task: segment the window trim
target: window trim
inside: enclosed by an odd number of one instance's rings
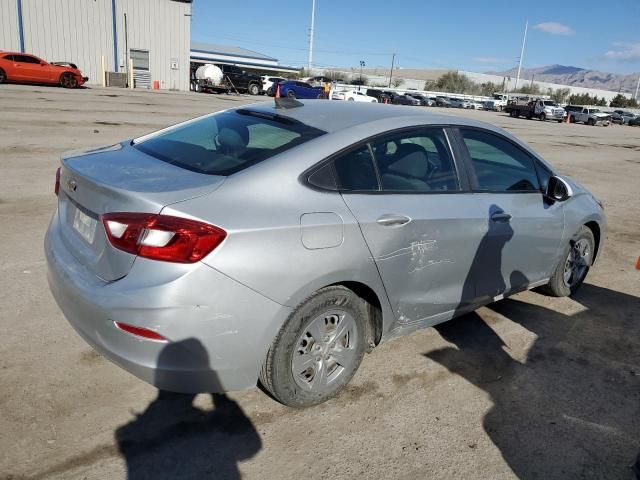
[[[333,192],[342,194],[387,195],[431,195],[454,194],[467,194],[472,192],[466,168],[466,163],[463,158],[458,157],[451,138],[451,131],[455,126],[443,124],[422,124],[398,128],[372,135],[341,149],[318,162],[304,171],[299,177],[302,184],[316,191]],[[398,190],[383,190],[376,158],[369,144],[382,137],[425,129],[439,129],[443,132],[449,152],[451,156],[460,189],[453,191],[420,191]],[[337,174],[333,165],[332,166],[336,188],[332,189],[321,188],[312,184],[308,181],[309,177],[328,163],[333,163],[338,158],[353,151],[362,148],[366,144],[372,159],[378,182],[378,190],[342,190],[339,185]]]
[[[484,128],[473,126],[458,125],[455,128],[461,155],[466,165],[467,172],[469,176],[469,184],[471,193],[506,194],[545,194],[542,190],[542,184],[538,170],[538,166],[541,162],[531,152],[526,150],[521,146],[509,138],[497,132]],[[479,184],[471,156],[464,141],[464,137],[461,130],[476,130],[498,138],[508,143],[531,159],[533,168],[538,184],[538,189],[530,190],[483,190],[479,189]],[[543,164],[539,166],[548,170]],[[552,175],[555,172],[551,171]]]

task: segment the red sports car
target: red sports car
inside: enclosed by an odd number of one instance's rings
[[[57,62],[49,63],[35,56],[17,52],[0,52],[0,84],[7,81],[14,82],[53,84],[62,86],[66,88],[75,88],[84,84],[88,79],[88,77],[83,77],[81,72],[76,65],[66,62]]]

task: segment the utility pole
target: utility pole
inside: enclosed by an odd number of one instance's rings
[[[522,65],[527,33],[528,25],[528,20],[527,20],[524,33],[519,62],[516,80],[515,84],[515,88],[514,90],[518,88],[518,85],[520,77],[521,69]]]
[[[308,67],[309,75],[312,75],[311,72],[313,52],[314,29],[315,21],[315,7],[316,1],[312,0],[312,5],[311,22],[309,34],[309,39],[308,62]]]
[[[638,95],[640,87],[640,77],[639,75],[638,81],[635,92],[634,98],[637,100],[638,100]]]
[[[362,70],[365,65],[365,62],[361,60],[360,63],[360,81],[358,87],[358,91],[360,91],[362,84]]]
[[[394,65],[395,57],[396,54],[394,52],[392,55],[392,60],[390,74],[389,83],[388,87],[391,88],[392,78]]]

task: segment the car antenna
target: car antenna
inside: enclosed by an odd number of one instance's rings
[[[296,108],[304,106],[303,103],[293,98],[287,97],[279,97],[281,98],[275,97],[275,109],[287,109]]]

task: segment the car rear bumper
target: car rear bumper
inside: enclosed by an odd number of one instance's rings
[[[202,263],[187,265],[167,263],[138,258],[129,273],[123,279],[105,283],[79,263],[60,239],[57,212],[53,218],[45,239],[45,253],[48,265],[48,281],[52,294],[68,321],[84,340],[113,362],[143,380],[161,389],[185,393],[218,392],[255,387],[261,366],[272,340],[291,310],[269,299]],[[143,339],[116,328],[114,321],[153,330],[167,338],[167,343]]]

